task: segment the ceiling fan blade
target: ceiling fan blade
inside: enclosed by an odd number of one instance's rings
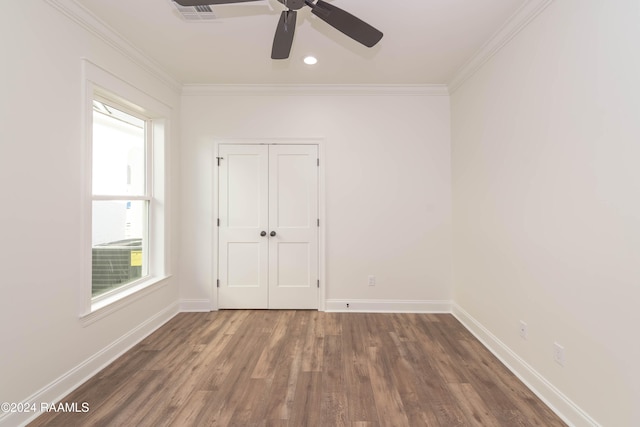
[[[274,38],[271,57],[273,59],[285,59],[289,57],[289,55],[293,41],[295,30],[297,11],[293,10],[282,11]]]
[[[182,6],[195,6],[214,5],[229,4],[247,2],[256,1],[260,0],[173,0],[177,3]]]
[[[318,0],[315,4],[305,1],[312,9],[312,13],[335,28],[351,38],[368,47],[372,47],[379,42],[383,36],[382,32],[351,14],[322,0]]]

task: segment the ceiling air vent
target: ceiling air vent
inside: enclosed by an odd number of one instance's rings
[[[171,2],[175,7],[178,12],[183,19],[187,21],[195,21],[212,20],[216,18],[214,13],[210,6],[206,5],[198,6],[182,6],[172,0]]]

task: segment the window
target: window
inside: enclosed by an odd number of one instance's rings
[[[165,144],[171,110],[167,105],[87,60],[83,60],[84,86],[84,116],[85,140],[82,166],[85,185],[83,191],[83,278],[80,290],[80,315],[84,324],[88,324],[159,288],[166,283],[166,247]]]
[[[92,151],[92,298],[109,293],[149,275],[149,216],[152,200],[150,189],[149,174],[150,163],[149,159],[150,147],[147,126],[148,119],[123,111],[122,107],[101,99],[93,99]]]

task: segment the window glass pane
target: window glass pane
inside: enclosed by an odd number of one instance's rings
[[[145,121],[94,100],[93,123],[93,155],[92,178],[94,195],[145,195]]]
[[[93,223],[92,232],[92,296],[96,296],[117,288],[140,278],[148,274],[147,255],[148,201],[94,201],[92,212]]]

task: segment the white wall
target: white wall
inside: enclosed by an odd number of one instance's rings
[[[640,320],[635,304],[639,299],[640,205],[637,195],[640,184],[640,117],[639,5],[637,1],[561,0],[554,3],[451,96],[451,139],[449,98],[397,90],[260,90],[187,90],[181,101],[175,89],[158,75],[70,19],[49,4],[72,4],[67,0],[8,2],[0,16],[0,37],[4,66],[0,68],[0,325],[0,401],[19,402],[34,396],[51,399],[120,346],[133,341],[163,317],[175,312],[178,297],[177,276],[168,285],[85,327],[78,320],[82,249],[81,58],[89,59],[174,109],[171,141],[183,140],[180,151],[171,143],[169,149],[169,270],[176,274],[179,262],[182,306],[207,307],[212,302],[215,273],[212,247],[214,208],[212,197],[214,141],[226,138],[320,138],[324,141],[326,177],[327,299],[334,300],[368,300],[449,301],[451,297],[451,187],[453,191],[454,296],[459,311],[482,328],[490,344],[512,353],[524,378],[565,396],[569,406],[587,411],[577,424],[589,419],[611,426],[640,425],[640,414],[634,405],[640,401],[640,347],[635,330]],[[555,340],[566,347],[566,367],[553,363],[551,347]],[[528,341],[518,337],[518,320],[529,323]],[[367,275],[376,274],[378,285],[367,287]],[[16,425],[16,418],[1,417],[0,425]]]
[[[117,341],[133,331],[139,334],[152,325],[144,323],[158,315],[171,316],[177,309],[177,280],[173,277],[164,287],[89,325],[81,325],[79,296],[81,284],[83,250],[82,211],[82,86],[81,59],[86,58],[174,109],[174,124],[179,114],[179,93],[150,75],[133,62],[44,1],[28,0],[4,3],[0,20],[0,40],[3,64],[0,68],[0,304],[0,402],[24,402],[35,397],[48,401],[58,397],[111,354],[129,341]],[[15,414],[8,417],[0,413],[0,425],[16,425],[25,418]],[[170,185],[168,193],[170,215],[174,188]],[[175,272],[177,264],[170,257],[168,270]],[[170,222],[168,230],[170,242],[175,229]],[[174,147],[168,146],[168,158],[175,154]],[[169,165],[169,182],[176,181]],[[173,141],[179,128],[174,127]]]
[[[212,292],[215,276],[212,238],[215,215],[213,202],[214,142],[226,138],[322,138],[325,146],[326,194],[326,296],[328,300],[450,300],[451,292],[449,96],[429,96],[420,92],[405,94],[392,90],[326,90],[321,92],[308,89],[273,91],[238,89],[232,92],[188,89],[182,103],[182,188],[181,299],[207,302],[216,296]],[[367,286],[367,275],[377,275],[377,286]]]
[[[640,288],[640,53],[640,4],[636,1],[561,0],[553,2],[542,14],[452,95],[454,290],[456,303],[493,336],[493,344],[503,344],[527,364],[588,415],[574,420],[579,425],[590,417],[605,426],[640,426],[640,346],[638,339]],[[566,348],[566,366],[560,367],[552,359],[552,344],[557,341]],[[526,341],[517,336],[519,319],[529,324],[529,337]],[[532,373],[522,372],[535,384]]]

